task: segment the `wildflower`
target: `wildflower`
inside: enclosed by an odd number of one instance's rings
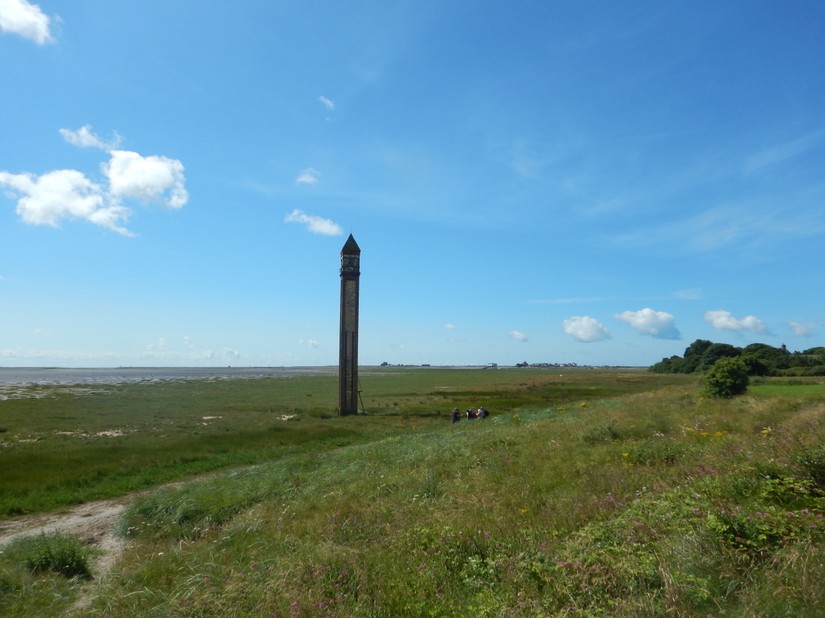
[[[760,433],[764,436],[766,436],[770,435],[772,431],[770,427],[764,427],[761,431]]]
[[[629,452],[623,452],[622,455],[623,458],[628,458],[629,456]]]

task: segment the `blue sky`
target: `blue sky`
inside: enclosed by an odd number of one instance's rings
[[[755,341],[800,350],[825,344],[825,242],[825,4],[820,2],[526,1],[155,1],[128,2],[0,0],[0,362],[0,366],[239,365],[324,365],[337,363],[339,252],[350,232],[362,248],[360,363],[467,364],[534,362],[646,365],[682,351],[697,337],[744,346]]]

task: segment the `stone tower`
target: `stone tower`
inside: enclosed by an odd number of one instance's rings
[[[358,332],[359,310],[360,255],[361,251],[351,233],[341,251],[341,266],[340,270],[341,284],[340,307],[339,373],[339,415],[358,414]]]

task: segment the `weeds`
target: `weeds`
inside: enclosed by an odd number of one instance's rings
[[[21,562],[31,573],[50,572],[69,578],[73,577],[90,578],[91,574],[90,561],[92,552],[77,539],[63,534],[53,533],[20,539],[10,546],[9,550],[15,560]]]

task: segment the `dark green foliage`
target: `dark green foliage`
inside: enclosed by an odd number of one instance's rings
[[[685,369],[687,366],[685,360],[681,357],[675,355],[668,358],[665,358],[661,361],[651,366],[650,370],[656,373],[691,373]]]
[[[684,362],[683,373],[691,373],[697,370],[707,349],[713,345],[713,342],[708,340],[698,339],[686,348],[684,355]]]
[[[650,367],[651,371],[657,373],[689,373],[705,371],[713,366],[715,362],[722,358],[738,357],[744,361],[748,374],[752,376],[774,376],[778,375],[811,376],[825,375],[825,347],[814,347],[801,352],[790,353],[784,345],[778,348],[762,343],[754,343],[741,348],[725,343],[714,343],[707,340],[698,339],[685,349],[684,357],[674,356],[666,358]]]
[[[739,358],[722,358],[712,365],[705,373],[705,391],[708,396],[720,398],[728,398],[743,394],[746,390],[749,383],[749,378],[746,364]]]
[[[711,367],[719,360],[723,358],[733,358],[741,355],[741,350],[732,345],[723,343],[715,343],[706,348],[700,360],[697,370],[701,371],[705,371]]]

